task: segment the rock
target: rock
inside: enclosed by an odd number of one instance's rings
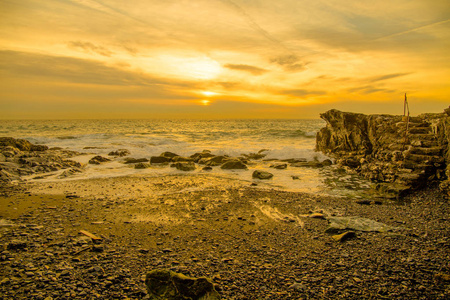
[[[252,177],[257,179],[266,180],[271,179],[273,176],[274,175],[270,173],[265,171],[255,170],[252,175]]]
[[[202,170],[207,171],[211,171],[213,168],[210,166],[206,166],[202,168]]]
[[[125,149],[118,149],[118,150],[110,152],[108,155],[113,156],[123,157],[129,155],[130,155],[130,154],[129,150]]]
[[[172,161],[175,162],[192,162],[193,160],[193,159],[189,157],[176,156],[172,158]]]
[[[221,169],[247,169],[247,167],[242,161],[238,160],[232,160],[225,162],[221,167]]]
[[[10,221],[2,218],[0,218],[0,228],[5,227],[10,227],[17,226],[17,225]]]
[[[325,215],[321,213],[315,213],[311,214],[307,217],[311,218],[322,219],[326,219]]]
[[[7,248],[9,250],[21,250],[26,248],[27,246],[27,241],[23,240],[19,240],[15,239],[13,240],[12,240],[8,243]]]
[[[0,137],[0,148],[2,148],[10,146],[16,148],[21,151],[44,151],[48,150],[48,147],[43,145],[35,145],[26,140],[22,139],[16,139],[9,137]]]
[[[307,289],[307,288],[303,283],[299,283],[297,282],[293,284],[288,287],[289,290],[303,291]]]
[[[158,300],[162,299],[169,300],[194,299],[201,300],[213,300],[220,299],[220,294],[215,290],[213,282],[209,279],[204,277],[196,278],[186,276],[182,274],[167,270],[158,270],[160,269],[149,272],[146,276],[145,283],[147,288],[148,294],[150,300]]]
[[[331,160],[330,159],[326,159],[322,161],[322,165],[325,166],[331,166],[333,164]]]
[[[135,169],[143,169],[150,168],[150,164],[144,163],[138,163],[135,165]]]
[[[203,158],[198,161],[199,164],[205,164],[208,166],[218,166],[224,163],[230,159],[228,156],[212,156],[214,157]]]
[[[194,163],[192,162],[178,162],[174,164],[174,167],[179,170],[184,171],[192,171],[196,169],[196,167]]]
[[[359,200],[356,200],[355,203],[363,205],[368,205],[372,204],[372,201],[367,199],[363,199]]]
[[[96,156],[94,157],[89,160],[89,164],[93,164],[100,165],[102,163],[106,162],[111,161],[110,159],[100,156]]]
[[[316,168],[320,168],[324,166],[321,162],[317,161],[309,161],[307,162],[297,162],[291,163],[291,166],[294,167],[301,167]]]
[[[190,156],[195,162],[199,162],[200,159],[213,157],[216,155],[211,154],[211,151],[207,150],[203,150],[203,152],[196,153]]]
[[[339,242],[343,242],[345,241],[353,238],[356,237],[356,233],[352,231],[347,231],[341,234],[331,236],[335,241]]]
[[[140,159],[132,158],[126,158],[124,163],[126,164],[139,163],[143,163],[148,162],[150,161],[146,158],[138,158]]]
[[[285,163],[283,164],[275,164],[270,166],[271,168],[280,169],[285,169],[287,168],[287,164]]]
[[[269,151],[268,149],[263,149],[259,151],[256,153],[242,154],[242,156],[249,160],[259,160],[267,156],[267,153],[263,153]]]
[[[166,158],[173,159],[174,157],[178,157],[179,155],[172,152],[164,152],[160,154],[160,157],[164,157]]]
[[[171,159],[170,157],[160,156],[152,156],[150,159],[150,163],[153,164],[160,164],[167,163],[171,161]]]
[[[0,155],[0,162],[6,162],[6,158],[1,152]]]
[[[386,232],[392,230],[394,228],[385,224],[374,221],[370,219],[359,217],[326,217],[329,222],[329,226],[325,231],[329,233],[336,232],[348,229],[352,230],[370,232],[370,231],[377,232]]]

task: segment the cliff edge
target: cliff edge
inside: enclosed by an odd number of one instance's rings
[[[400,197],[413,190],[419,189],[432,181],[440,181],[440,187],[447,197],[450,197],[450,153],[449,149],[450,131],[450,106],[443,113],[423,114],[416,117],[407,117],[391,115],[368,115],[356,113],[344,112],[333,109],[320,115],[328,124],[319,131],[316,138],[316,149],[335,158],[337,164],[350,171],[359,173],[360,175],[377,183],[377,189],[386,196],[393,197]]]

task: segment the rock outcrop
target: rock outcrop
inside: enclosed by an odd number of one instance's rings
[[[0,137],[0,184],[6,184],[14,180],[21,180],[21,176],[34,175],[41,178],[43,174],[57,171],[62,169],[75,170],[80,169],[82,164],[68,159],[78,154],[75,152],[66,150],[50,149],[46,146],[42,145],[35,145],[23,139],[16,139],[9,137]]]
[[[450,185],[447,178],[450,174],[449,164],[450,158],[448,147],[450,136],[450,117],[448,113],[432,114],[423,114],[416,117],[407,117],[388,115],[368,115],[331,110],[320,115],[327,123],[326,127],[321,129],[317,135],[316,142],[316,149],[335,158],[337,164],[348,170],[355,171],[366,178],[378,183],[376,188],[386,196],[399,197],[412,190],[420,188],[432,180],[442,180],[441,186],[443,191],[449,195]]]

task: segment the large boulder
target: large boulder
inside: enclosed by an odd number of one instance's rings
[[[238,160],[230,160],[226,162],[221,166],[221,169],[247,169],[247,167],[242,161]]]
[[[167,163],[171,161],[171,159],[170,157],[160,156],[152,156],[150,159],[150,163],[153,164],[158,164]]]
[[[265,171],[255,170],[252,175],[252,177],[257,179],[266,180],[271,179],[273,176],[273,174]]]
[[[182,274],[167,270],[158,269],[150,272],[146,275],[145,283],[147,288],[148,294],[150,300],[181,300],[185,299],[198,300],[216,300],[220,299],[219,293],[215,290],[213,282],[209,279],[205,277],[195,278],[186,276]]]
[[[181,161],[183,162],[177,162],[173,164],[174,167],[179,170],[184,171],[192,171],[196,169],[195,164],[192,162],[187,162]]]

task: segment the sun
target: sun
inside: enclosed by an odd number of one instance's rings
[[[178,70],[185,76],[196,79],[207,80],[213,79],[217,77],[221,71],[221,65],[216,61],[208,57],[193,57],[189,58],[184,58],[179,62],[178,66]]]
[[[218,93],[210,91],[201,91],[200,93],[207,97],[209,97],[213,96],[218,95]]]
[[[200,104],[204,106],[207,106],[211,104],[211,101],[206,99],[202,99],[204,100],[200,100]]]

